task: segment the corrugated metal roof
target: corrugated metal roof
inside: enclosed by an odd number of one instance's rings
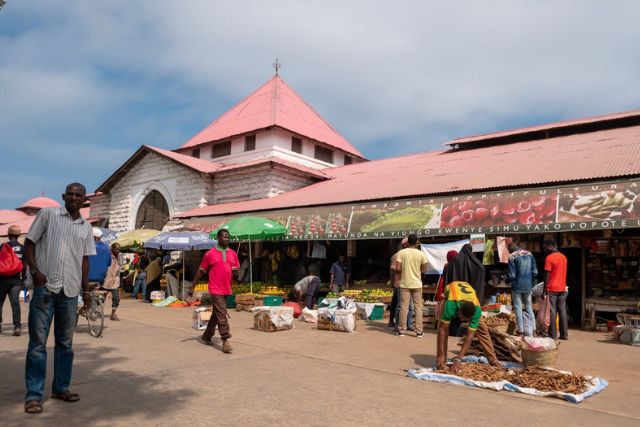
[[[466,144],[518,135],[523,135],[529,133],[533,133],[541,131],[574,127],[579,125],[583,125],[601,123],[629,118],[640,117],[640,110],[632,110],[630,111],[610,114],[570,120],[556,122],[540,125],[501,131],[497,132],[459,138],[453,140],[445,144],[451,146],[455,145]]]
[[[325,170],[333,179],[315,184],[270,198],[203,207],[184,212],[180,217],[217,215],[251,211],[374,200],[404,197],[466,192],[557,183],[640,175],[640,126],[636,126],[512,144],[483,147],[471,150],[431,152],[362,163]]]
[[[22,211],[16,210],[0,209],[0,224],[5,224],[14,222],[19,221],[28,217],[28,215]]]
[[[36,216],[28,216],[21,220],[10,223],[0,225],[0,236],[5,237],[8,235],[8,231],[9,227],[15,225],[20,228],[22,234],[26,234],[30,228]]]
[[[197,134],[180,148],[184,149],[213,141],[218,141],[235,136],[274,126],[278,126],[303,136],[340,149],[356,156],[364,158],[362,154],[331,126],[323,118],[277,75],[263,85]]]
[[[161,155],[171,159],[188,167],[202,173],[212,173],[223,167],[222,164],[178,153],[168,150],[156,147],[145,145],[144,147]]]

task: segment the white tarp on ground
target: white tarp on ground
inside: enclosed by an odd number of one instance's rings
[[[459,253],[463,245],[469,243],[469,239],[463,240],[441,244],[421,244],[421,250],[426,254],[428,263],[426,274],[442,274],[443,267],[447,262],[446,254],[453,249]]]
[[[420,369],[408,369],[407,375],[414,378],[438,382],[446,382],[454,384],[485,388],[493,390],[503,390],[518,392],[531,395],[546,397],[557,397],[573,403],[580,403],[585,399],[600,392],[608,386],[608,382],[602,378],[590,376],[584,376],[590,383],[586,391],[580,394],[574,394],[562,392],[544,392],[530,388],[524,388],[511,383],[507,381],[491,382],[486,382],[467,379],[454,375],[437,373],[431,368],[422,368]],[[467,356],[463,359],[466,362],[474,362],[487,363],[487,359],[483,357]],[[522,368],[522,365],[510,362],[504,362],[506,368]],[[566,374],[570,374],[570,372],[564,371],[557,371]]]

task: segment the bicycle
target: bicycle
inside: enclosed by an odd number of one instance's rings
[[[93,282],[89,284],[91,288],[90,293],[90,307],[84,307],[79,305],[77,311],[76,328],[81,315],[87,319],[89,334],[97,338],[101,336],[104,326],[104,302],[106,298],[107,291],[98,290],[100,285],[101,284]]]

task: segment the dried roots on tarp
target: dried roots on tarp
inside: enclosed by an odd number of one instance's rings
[[[507,381],[521,387],[535,389],[542,392],[562,392],[574,394],[580,394],[586,391],[589,383],[583,376],[571,373],[564,373],[554,370],[550,370],[536,366],[520,369],[509,369],[487,365],[480,363],[462,363],[454,373],[450,369],[439,370],[434,372],[452,375],[476,381],[492,382]]]
[[[518,363],[522,363],[522,356],[521,354],[522,342],[520,338],[508,334],[492,327],[489,327],[489,332],[496,354],[499,360],[508,361],[513,361]],[[467,354],[472,355],[480,356],[484,355],[477,336],[474,336],[471,346]]]

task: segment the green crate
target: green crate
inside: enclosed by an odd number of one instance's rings
[[[264,306],[281,306],[283,303],[283,297],[277,296],[265,296],[264,299],[264,303],[263,301]]]
[[[235,309],[236,307],[236,295],[232,295],[234,294],[230,295],[227,295],[226,298],[226,307],[230,309]]]
[[[384,306],[379,305],[375,305],[370,316],[369,315],[369,320],[383,320],[384,316]]]

